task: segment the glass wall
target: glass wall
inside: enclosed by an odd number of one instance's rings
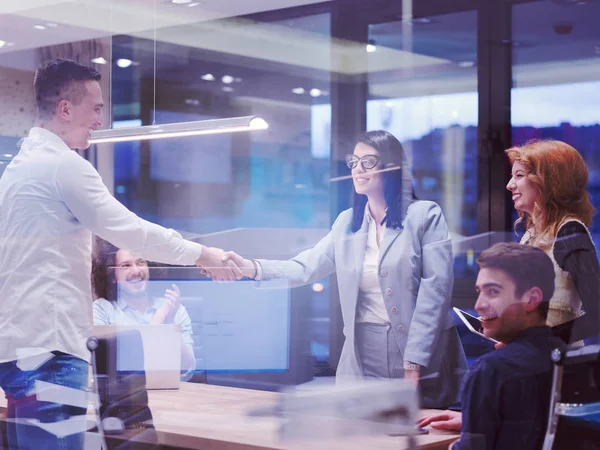
[[[137,255],[124,262],[125,251],[112,255],[105,298],[97,290],[85,301],[106,300],[114,309],[127,290],[118,284],[143,285],[147,306],[131,313],[144,325],[155,324],[153,315],[175,294],[176,309],[185,319],[187,345],[193,350],[193,368],[174,380],[273,391],[292,385],[310,389],[348,372],[359,373],[367,359],[355,332],[374,317],[386,348],[398,349],[408,341],[414,316],[417,329],[433,317],[440,323],[423,334],[457,329],[455,351],[464,349],[470,366],[479,355],[495,350],[493,344],[467,329],[447,308],[448,304],[474,312],[478,254],[496,241],[517,239],[505,220],[514,215],[505,187],[508,177],[504,147],[537,138],[557,138],[571,143],[581,152],[590,169],[589,187],[595,205],[600,210],[600,43],[597,24],[599,0],[425,0],[421,1],[351,0],[246,0],[242,1],[148,0],[70,1],[44,0],[0,5],[0,178],[19,151],[19,146],[35,120],[36,109],[33,79],[36,66],[58,58],[69,58],[99,70],[105,105],[102,128],[124,128],[251,116],[265,119],[269,129],[100,144],[76,151],[96,168],[115,199],[141,218],[178,232],[185,238],[209,247],[230,250],[252,260],[287,260],[319,244],[318,249],[293,267],[263,263],[266,271],[296,275],[295,282],[246,279],[230,283],[215,283],[195,266],[183,267],[145,260]],[[354,192],[372,180],[348,167],[345,157],[354,152],[357,136],[371,130],[386,130],[401,140],[415,198],[436,202],[444,215],[435,224],[448,227],[451,240],[429,256],[422,241],[426,219],[407,225],[407,216],[389,228],[370,223],[369,214],[350,218]],[[404,347],[382,366],[391,374],[430,369],[423,363],[404,360]],[[444,286],[418,291],[428,281],[426,263],[449,260],[441,269]],[[421,291],[440,303],[416,311]],[[600,245],[600,226],[596,220],[591,228],[596,245]],[[144,275],[117,276],[140,265]],[[386,259],[399,241],[402,245],[395,260]],[[380,223],[390,210],[385,197]],[[369,304],[369,288],[379,302]],[[355,168],[368,170],[363,159]],[[82,225],[74,215],[69,224]],[[434,379],[443,369],[422,379]]]
[[[600,205],[600,113],[597,107],[600,98],[599,43],[595,18],[600,14],[599,2],[536,1],[513,6],[513,56],[512,123],[513,143],[518,146],[531,139],[558,139],[571,144],[582,154],[588,166],[590,178],[588,187],[596,210]],[[590,228],[597,246],[599,242],[600,224],[596,218]]]

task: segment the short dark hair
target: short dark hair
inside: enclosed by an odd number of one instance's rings
[[[67,59],[57,59],[40,66],[36,70],[33,82],[37,108],[38,108],[38,115],[42,117],[47,117],[51,116],[59,102],[64,99],[68,100],[75,104],[79,103],[86,92],[84,84],[87,81],[100,81],[101,77],[100,73],[94,69]]]
[[[364,133],[355,144],[362,143],[372,147],[379,152],[382,165],[393,164],[399,169],[382,172],[384,196],[387,207],[386,214],[382,222],[388,228],[400,229],[408,204],[416,198],[413,187],[404,185],[410,180],[402,173],[408,169],[404,149],[399,140],[386,130],[377,130]],[[367,201],[367,196],[353,192],[353,209],[352,232],[358,231],[363,223],[364,213]],[[410,192],[410,195],[404,195],[404,192]]]
[[[537,309],[543,319],[547,319],[549,302],[555,292],[555,277],[554,266],[549,256],[542,250],[536,247],[514,243],[498,243],[481,253],[476,260],[480,268],[494,268],[502,270],[515,282],[515,294],[520,297],[528,290],[537,286],[542,292],[542,301]]]

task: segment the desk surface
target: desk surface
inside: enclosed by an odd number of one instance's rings
[[[375,436],[356,436],[332,440],[291,441],[283,442],[278,439],[278,419],[267,417],[247,417],[247,411],[262,406],[275,405],[278,393],[191,383],[183,383],[178,391],[149,391],[150,406],[161,443],[191,448],[202,448],[206,450],[273,449],[326,449],[330,450],[367,449],[388,449],[399,450],[408,449],[408,437]],[[416,437],[418,446],[423,449],[448,449],[448,444],[457,439],[457,433],[447,433],[430,430],[430,434]]]
[[[278,436],[279,419],[268,417],[248,417],[247,412],[258,407],[275,405],[278,393],[182,382],[179,390],[148,390],[149,402],[160,443],[176,447],[209,450],[245,450],[297,449],[350,450],[379,449],[408,450],[408,437],[377,436],[355,436],[330,440],[307,440],[282,442]],[[457,438],[459,434],[430,430],[430,434],[416,437],[418,448],[431,450],[447,449],[449,444]],[[0,395],[0,411],[5,409],[6,403],[4,395]]]

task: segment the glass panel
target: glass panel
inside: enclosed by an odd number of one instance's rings
[[[417,198],[436,201],[442,208],[451,232],[457,236],[471,236],[477,232],[477,129],[478,107],[477,80],[477,12],[471,11],[458,13],[414,19],[412,24],[404,24],[400,21],[371,25],[369,29],[369,98],[367,110],[367,129],[385,129],[399,138],[403,144],[412,167]],[[412,32],[411,40],[407,39],[407,26]]]
[[[596,18],[600,13],[600,3],[591,1],[577,1],[558,0],[554,1],[538,1],[515,5],[513,9],[513,55],[512,124],[513,145],[521,145],[532,139],[556,139],[564,141],[576,148],[584,158],[589,170],[589,190],[595,208],[600,208],[600,115],[598,105],[600,101],[600,51]],[[597,247],[599,243],[600,221],[594,219],[591,230]],[[532,24],[531,17],[537,18]]]
[[[477,234],[478,114],[477,70],[477,11],[467,11],[458,13],[417,18],[410,23],[398,21],[377,24],[369,26],[369,98],[367,108],[367,130],[386,129],[401,140],[412,168],[415,193],[419,199],[436,201],[442,209],[454,242],[454,287],[453,304],[471,310],[474,304],[474,279],[476,272],[474,249],[479,250],[476,239],[468,239]],[[461,325],[458,329],[469,363],[490,349],[490,345]]]
[[[113,68],[114,127],[133,124],[160,124],[251,115],[258,115],[269,123],[268,131],[121,143],[114,145],[114,172],[115,196],[125,205],[146,219],[184,232],[211,245],[232,249],[246,257],[289,258],[314,243],[329,229],[329,147],[323,143],[323,136],[329,136],[330,120],[329,94],[330,36],[330,14],[324,13],[263,22],[254,19],[230,17],[212,21],[194,21],[158,29],[155,55],[153,36],[146,33],[118,36],[113,39],[113,60],[132,58],[132,66]],[[293,290],[293,332],[308,338],[306,343],[315,360],[306,366],[326,375],[329,352],[329,281],[323,279],[314,285]],[[300,356],[300,336],[293,336],[297,349],[290,358]],[[314,110],[327,110],[316,121]],[[298,362],[292,366],[293,376],[298,376]],[[209,373],[209,382],[219,377]],[[236,378],[238,384],[243,385],[242,376]],[[290,45],[299,50],[290,53]],[[256,382],[251,387],[262,387]]]

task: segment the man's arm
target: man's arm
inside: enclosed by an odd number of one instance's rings
[[[460,439],[452,446],[452,450],[493,450],[501,427],[501,406],[500,399],[501,381],[493,367],[483,359],[479,359],[472,367],[467,377],[463,390],[461,402],[463,406],[461,435]]]
[[[60,197],[78,221],[94,233],[118,247],[127,249],[149,260],[170,264],[193,265],[217,268],[212,270],[220,279],[235,279],[241,277],[241,273],[232,262],[223,262],[221,258],[223,252],[218,249],[204,247],[199,244],[185,240],[174,230],[165,228],[142,219],[127,209],[112,196],[91,164],[74,152],[65,152],[61,157],[55,179],[56,188]]]

